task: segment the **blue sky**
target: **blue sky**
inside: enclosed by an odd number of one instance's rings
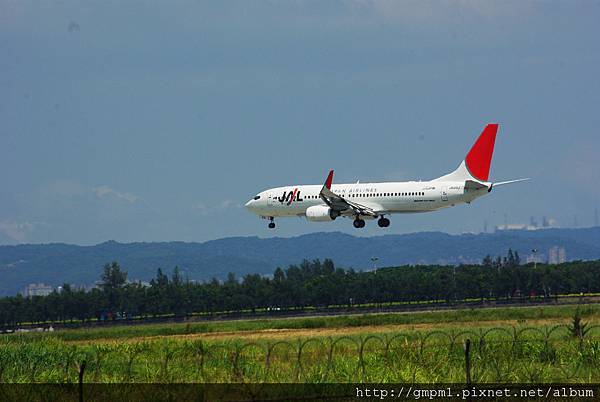
[[[453,233],[477,231],[505,222],[529,222],[529,216],[554,218],[559,226],[591,226],[600,196],[598,158],[600,150],[600,1],[551,2],[413,1],[297,1],[131,2],[40,2],[0,0],[0,244],[63,242],[89,245],[111,239],[119,241],[201,241],[228,236],[289,236],[324,230],[338,230],[361,235],[437,230]],[[425,215],[392,216],[392,225],[385,232],[372,224],[358,233],[347,219],[328,224],[311,224],[296,218],[279,221],[275,233],[241,206],[259,190],[280,185],[321,183],[331,167],[336,170],[335,181],[430,179],[454,169],[487,122],[501,123],[490,177],[499,180],[533,176],[533,182],[504,187],[472,204]]]

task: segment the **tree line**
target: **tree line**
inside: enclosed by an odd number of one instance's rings
[[[554,265],[532,263],[521,265],[518,255],[510,250],[506,257],[493,259],[487,255],[480,265],[441,266],[437,265],[404,266],[366,271],[338,268],[330,259],[309,261],[283,269],[278,267],[270,278],[251,273],[238,280],[232,272],[222,282],[216,279],[206,282],[196,282],[185,279],[177,266],[169,276],[160,269],[148,285],[127,281],[127,272],[116,262],[104,266],[101,276],[101,285],[89,291],[74,288],[68,284],[46,296],[24,297],[20,295],[0,298],[0,325],[16,325],[27,322],[64,322],[72,320],[108,320],[133,317],[153,317],[165,315],[181,316],[186,314],[265,309],[273,310],[300,309],[309,307],[350,306],[359,304],[427,301],[432,300],[450,302],[471,299],[502,299],[537,296],[551,297],[561,294],[600,292],[600,261],[577,261]]]

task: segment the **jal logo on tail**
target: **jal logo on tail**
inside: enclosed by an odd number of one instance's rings
[[[300,191],[296,188],[292,191],[284,191],[282,196],[278,197],[278,201],[281,203],[286,203],[286,205],[290,205],[293,201],[304,201],[301,197]]]

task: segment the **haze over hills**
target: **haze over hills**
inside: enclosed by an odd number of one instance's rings
[[[371,257],[378,257],[377,266],[393,266],[409,264],[446,264],[479,263],[485,255],[505,255],[509,248],[518,251],[523,262],[535,247],[538,251],[538,261],[545,261],[550,248],[557,246],[565,248],[567,260],[600,258],[600,227],[579,229],[550,229],[530,231],[501,231],[490,233],[453,235],[437,232],[423,232],[410,234],[369,237],[356,237],[338,232],[318,233],[289,238],[230,237],[201,243],[167,242],[123,244],[111,241],[92,246],[81,246],[65,244],[31,244],[12,246],[0,246],[0,295],[14,295],[30,283],[44,283],[56,286],[66,283],[77,285],[90,285],[99,279],[104,263],[118,261],[129,274],[129,279],[147,281],[154,277],[159,267],[169,274],[177,264],[185,277],[195,280],[208,280],[214,277],[225,278],[228,272],[233,272],[239,277],[249,273],[271,274],[277,266],[285,267],[300,263],[303,259],[330,258],[339,266],[358,269],[372,269]]]

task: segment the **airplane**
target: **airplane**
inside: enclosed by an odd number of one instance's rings
[[[464,203],[470,204],[475,199],[491,192],[493,188],[504,185],[529,180],[528,178],[497,182],[488,181],[494,146],[499,124],[491,123],[486,126],[456,170],[450,173],[429,181],[388,182],[374,183],[333,184],[333,170],[330,171],[323,185],[293,185],[268,189],[259,193],[244,205],[251,212],[269,221],[268,228],[275,229],[275,217],[288,217],[297,216],[304,217],[311,222],[329,222],[341,217],[353,218],[353,225],[356,229],[365,227],[365,219],[377,219],[378,226],[384,228],[390,226],[390,221],[386,216],[397,213],[420,213],[434,211]]]

